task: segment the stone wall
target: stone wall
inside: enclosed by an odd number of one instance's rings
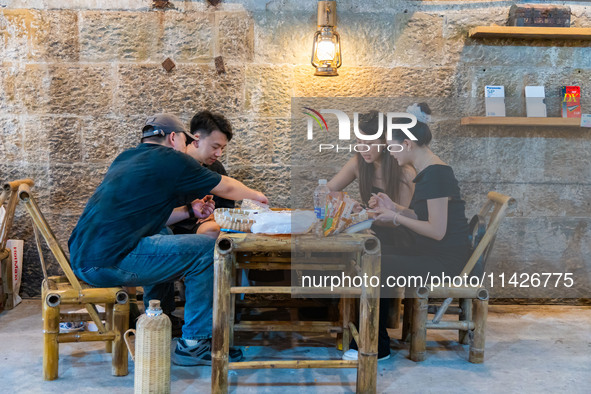
[[[0,157],[0,181],[32,176],[40,204],[63,246],[85,204],[116,155],[138,142],[139,130],[146,115],[162,111],[173,112],[187,122],[196,111],[208,108],[229,116],[237,132],[223,161],[230,174],[268,194],[275,206],[289,205],[290,179],[289,135],[292,97],[336,96],[355,97],[430,97],[482,99],[484,84],[502,84],[520,109],[524,85],[545,85],[551,102],[561,84],[582,85],[584,112],[589,112],[591,56],[587,41],[472,40],[466,37],[470,27],[505,23],[511,1],[338,1],[338,13],[344,64],[336,78],[314,77],[309,61],[316,14],[316,1],[224,1],[216,9],[201,1],[172,1],[173,9],[155,10],[147,0],[110,1],[0,0]],[[536,272],[542,266],[555,272],[573,272],[589,281],[590,252],[591,136],[589,129],[552,129],[496,127],[459,127],[462,109],[435,114],[433,150],[454,167],[467,201],[469,215],[475,213],[489,190],[510,194],[519,202],[501,227],[489,268]],[[23,296],[38,295],[41,277],[29,221],[20,207],[11,236],[26,239]],[[591,27],[591,7],[572,2],[572,26]],[[228,72],[218,76],[212,59],[222,55]],[[169,56],[177,65],[169,74],[160,65]],[[557,110],[549,105],[549,116],[558,116]],[[57,265],[50,259],[50,272],[57,272]],[[554,291],[547,296],[560,297],[562,293]]]

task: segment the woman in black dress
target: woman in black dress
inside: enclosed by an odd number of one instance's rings
[[[469,256],[468,225],[465,213],[465,203],[461,198],[457,180],[451,168],[430,150],[431,132],[425,123],[419,122],[409,131],[418,139],[414,142],[400,130],[392,130],[392,140],[388,140],[388,145],[395,144],[400,146],[392,155],[398,162],[399,166],[412,165],[416,170],[415,189],[409,209],[394,202],[384,193],[377,194],[376,220],[391,223],[396,227],[391,233],[391,240],[385,240],[380,236],[382,255],[382,284],[386,284],[385,280],[390,276],[419,276],[424,277],[444,274],[452,277],[460,273]],[[388,358],[390,353],[390,342],[386,328],[388,304],[389,289],[386,285],[381,289],[382,295],[380,313],[378,349],[378,359]],[[352,344],[352,349],[343,355],[344,359],[357,359],[356,345]],[[407,121],[402,119],[394,122],[401,124]],[[478,272],[478,266],[473,273]]]

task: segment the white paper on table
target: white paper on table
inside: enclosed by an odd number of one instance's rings
[[[262,212],[255,215],[251,215],[250,218],[255,220],[255,222],[251,228],[251,233],[274,234],[300,234],[307,233],[316,221],[316,214],[312,211],[295,210],[297,211],[282,211]]]

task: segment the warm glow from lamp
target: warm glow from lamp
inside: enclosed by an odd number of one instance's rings
[[[316,69],[315,75],[320,76],[338,76],[337,68],[341,66],[340,38],[336,30],[336,1],[318,1],[318,29],[314,37],[311,62]]]
[[[323,38],[325,39],[321,39],[317,46],[316,54],[318,59],[321,61],[331,61],[334,59],[336,51],[334,42],[328,38]]]

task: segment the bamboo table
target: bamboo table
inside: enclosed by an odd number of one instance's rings
[[[279,286],[253,287],[233,287],[233,271],[236,266],[236,254],[243,252],[270,252],[299,253],[348,253],[357,258],[357,275],[380,276],[380,252],[379,241],[371,235],[359,234],[342,234],[327,238],[310,235],[276,236],[238,233],[221,235],[216,242],[214,261],[213,335],[212,342],[212,393],[228,393],[228,369],[299,368],[357,368],[357,393],[376,393],[379,288],[369,287],[340,287],[331,292],[330,288],[304,289],[300,287]],[[357,341],[359,349],[359,361],[331,360],[298,360],[229,362],[228,356],[233,328],[233,318],[232,295],[247,293],[284,294],[312,294],[338,294],[349,296],[360,295],[360,321],[359,334],[353,323],[347,323],[351,333]]]

